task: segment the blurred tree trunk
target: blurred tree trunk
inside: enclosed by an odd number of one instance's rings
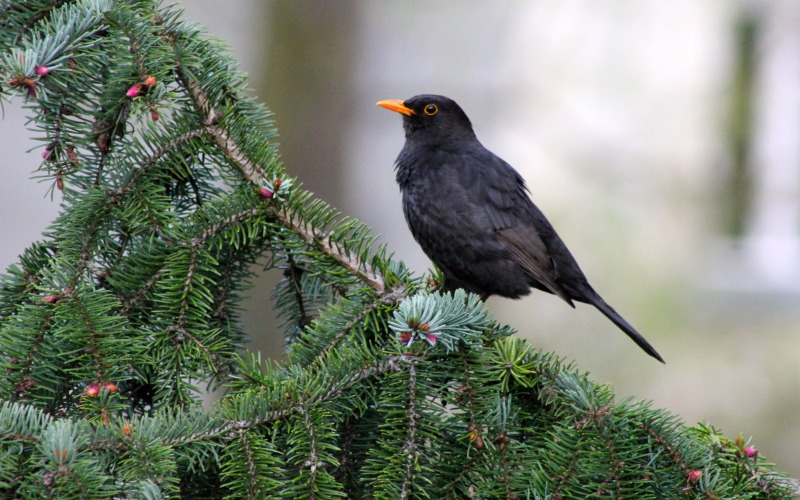
[[[354,103],[351,80],[356,59],[356,36],[359,16],[356,2],[352,0],[276,0],[268,10],[273,28],[266,52],[268,57],[265,94],[271,96],[271,108],[279,125],[281,149],[284,160],[293,166],[293,172],[312,191],[335,206],[340,206],[342,173],[344,156]]]
[[[321,0],[275,0],[262,10],[266,18],[264,24],[271,27],[269,34],[261,39],[265,42],[261,52],[267,60],[261,66],[264,72],[257,81],[265,83],[257,89],[258,95],[271,95],[270,108],[274,112],[283,159],[307,188],[335,206],[342,207],[342,185],[346,139],[353,102],[351,82],[356,49],[355,33],[358,20],[356,3],[351,0],[332,2]],[[281,276],[278,272],[263,273],[258,265],[254,271],[259,274],[248,294],[244,309],[245,330],[253,333],[252,349],[264,352],[276,359],[284,354],[284,342],[271,303],[271,293]]]

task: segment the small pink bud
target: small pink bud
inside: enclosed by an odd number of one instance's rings
[[[263,197],[269,199],[273,198],[274,194],[273,192],[268,189],[264,187],[265,188],[261,188],[260,192],[262,196]]]
[[[46,161],[51,161],[53,158],[53,150],[51,149],[47,149],[42,152],[42,159]]]
[[[407,331],[399,333],[399,338],[400,342],[406,344],[410,341],[412,337],[411,332]]]
[[[157,79],[153,76],[149,76],[143,79],[143,84],[148,87],[152,87],[152,86],[156,85]]]
[[[694,469],[696,470],[693,470],[689,471],[688,476],[688,480],[693,483],[699,481],[701,477],[702,479],[703,473],[701,470]]]
[[[75,150],[75,147],[70,145],[71,146],[67,146],[66,151],[68,159],[72,162],[76,164],[79,164],[80,162]]]
[[[103,389],[109,392],[116,392],[117,390],[117,385],[112,382],[107,382],[103,384]]]
[[[99,385],[95,384],[89,384],[91,385],[87,386],[84,392],[85,397],[95,397],[99,394],[100,390],[100,389]]]
[[[746,447],[744,450],[745,454],[748,458],[752,458],[757,455],[757,451],[754,447],[750,446],[751,447]]]
[[[434,335],[425,333],[424,335],[431,345],[435,345],[437,342],[437,337]]]
[[[136,97],[141,94],[142,85],[137,83],[138,84],[135,84],[129,88],[126,94],[127,97],[132,98]]]
[[[49,68],[43,65],[40,65],[35,68],[35,74],[41,77],[47,76],[50,72]]]
[[[43,302],[48,304],[52,304],[60,300],[64,296],[61,294],[52,294],[47,296],[42,299]]]

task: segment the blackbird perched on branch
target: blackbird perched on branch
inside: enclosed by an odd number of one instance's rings
[[[486,298],[493,294],[516,299],[529,293],[531,287],[554,294],[575,308],[573,301],[591,304],[612,321],[649,355],[664,363],[656,350],[591,287],[576,261],[544,215],[530,199],[523,178],[510,165],[487,149],[478,141],[468,117],[456,102],[441,95],[419,95],[406,100],[382,100],[377,105],[402,114],[406,141],[396,160],[396,179],[402,192],[404,214],[412,234],[427,255],[443,272],[446,289],[462,288]]]

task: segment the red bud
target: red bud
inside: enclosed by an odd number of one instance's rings
[[[92,384],[88,386],[87,386],[84,392],[84,396],[87,397],[95,397],[99,394],[100,390],[100,386],[96,384]]]
[[[260,192],[262,196],[263,197],[269,199],[273,198],[274,194],[273,192],[266,188],[261,188]]]
[[[143,85],[136,83],[138,84],[135,84],[129,88],[126,94],[127,97],[132,98],[139,96],[141,92],[142,86]]]
[[[688,480],[693,483],[698,481],[702,478],[703,474],[704,473],[700,470],[695,469],[688,472]]]
[[[49,68],[43,65],[40,65],[35,68],[35,74],[41,77],[47,76],[50,72]]]
[[[152,86],[156,85],[157,82],[156,77],[152,76],[147,76],[147,77],[143,79],[143,84],[148,87],[152,87]]]
[[[52,294],[43,298],[42,301],[45,303],[50,304],[54,303],[63,298],[63,294]]]
[[[79,164],[79,160],[77,154],[75,150],[75,147],[70,145],[71,146],[67,146],[66,150],[67,156],[70,161],[74,163]]]
[[[103,389],[104,389],[109,392],[116,392],[117,390],[117,385],[112,382],[107,382],[103,385]]]

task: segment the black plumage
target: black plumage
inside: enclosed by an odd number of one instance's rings
[[[396,160],[396,179],[402,192],[404,214],[412,234],[427,255],[442,270],[447,290],[461,288],[481,295],[484,299],[491,295],[518,298],[529,293],[531,287],[556,295],[574,307],[574,301],[592,304],[612,321],[646,352],[663,363],[657,351],[591,287],[576,261],[544,215],[530,199],[523,178],[507,163],[487,149],[478,141],[469,119],[459,105],[447,97],[436,95],[419,95],[405,101],[389,100],[378,102],[379,106],[402,113],[406,141]]]

